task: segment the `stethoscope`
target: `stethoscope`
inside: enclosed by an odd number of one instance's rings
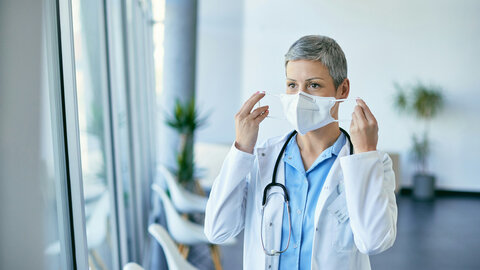
[[[295,129],[289,136],[286,141],[282,147],[280,152],[277,157],[273,172],[272,181],[265,188],[263,194],[262,204],[261,231],[261,240],[263,249],[266,255],[271,256],[277,256],[284,252],[288,249],[290,241],[291,235],[291,220],[289,202],[289,196],[285,185],[276,182],[277,169],[286,147],[292,138],[297,132]],[[285,249],[279,251],[274,249],[268,250],[265,247],[263,237],[263,226],[264,212],[266,204],[271,196],[277,194],[283,196],[284,203],[287,208],[289,227],[289,234],[287,244]],[[340,128],[341,132],[345,135],[349,143],[350,149],[350,155],[353,154],[353,145],[349,135],[344,129]],[[273,192],[269,193],[269,190],[274,187],[280,187],[283,193],[277,192]]]

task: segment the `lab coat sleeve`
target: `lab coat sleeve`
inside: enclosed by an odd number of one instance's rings
[[[255,155],[238,150],[234,144],[225,159],[220,172],[215,180],[211,190],[207,204],[205,215],[205,224],[204,231],[206,236],[209,241],[216,244],[220,244],[237,235],[243,229],[245,220],[245,213],[248,184],[255,161]]]
[[[397,209],[396,200],[394,192],[395,184],[395,176],[392,167],[392,162],[388,154],[377,151],[373,151],[342,157],[340,161],[344,177],[344,181],[346,196],[347,207],[349,214],[351,227],[354,237],[354,241],[359,251],[365,254],[370,255],[381,253],[392,246],[396,237]]]

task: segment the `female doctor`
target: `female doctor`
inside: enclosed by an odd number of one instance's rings
[[[397,208],[394,192],[394,176],[391,159],[387,154],[377,150],[378,130],[377,121],[365,102],[359,98],[353,114],[349,133],[338,127],[338,105],[348,97],[350,88],[345,55],[335,40],[324,36],[304,36],[294,43],[285,56],[286,80],[286,93],[280,96],[286,118],[296,129],[283,136],[272,138],[259,146],[256,142],[260,123],[269,115],[268,105],[254,109],[254,105],[266,95],[258,92],[249,98],[235,116],[236,138],[213,185],[207,205],[205,221],[205,233],[210,242],[219,244],[235,236],[244,229],[243,269],[333,269],[370,269],[369,255],[381,253],[392,246],[396,237]]]

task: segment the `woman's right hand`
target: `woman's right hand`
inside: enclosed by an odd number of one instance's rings
[[[258,136],[259,125],[267,116],[269,112],[268,110],[268,106],[263,106],[252,110],[256,103],[264,97],[265,93],[256,92],[244,103],[242,107],[239,111],[235,116],[236,135],[235,146],[240,150],[249,153],[253,154],[254,147]]]

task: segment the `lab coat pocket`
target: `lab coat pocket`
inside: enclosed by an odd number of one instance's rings
[[[333,234],[332,244],[337,251],[341,252],[346,251],[350,251],[353,247],[353,233],[350,226],[350,221],[347,207],[345,197],[345,193],[343,192],[338,195],[338,196],[328,207],[327,209],[331,217],[334,235]]]

